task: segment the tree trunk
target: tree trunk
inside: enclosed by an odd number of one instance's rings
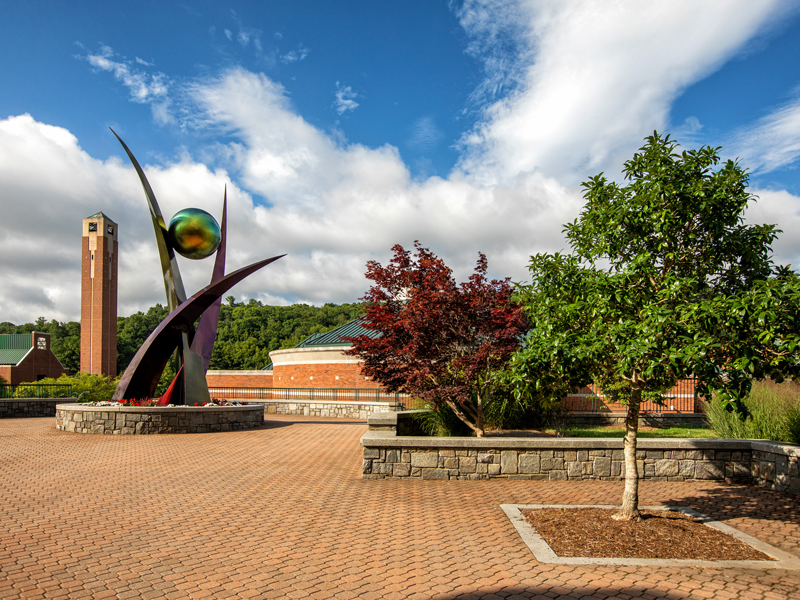
[[[475,427],[476,437],[484,437],[485,433],[484,416],[483,410],[479,406],[479,408],[476,412],[476,422]]]
[[[624,439],[625,483],[621,508],[613,517],[618,520],[637,521],[641,519],[638,507],[638,487],[639,479],[636,456],[639,414],[642,394],[642,387],[634,383],[631,387],[631,394],[626,416],[626,434]]]
[[[470,427],[475,433],[477,437],[484,437],[485,433],[484,418],[484,414],[480,407],[472,413],[475,423],[473,423],[465,413],[458,405],[457,403],[447,399],[447,403],[459,419]]]

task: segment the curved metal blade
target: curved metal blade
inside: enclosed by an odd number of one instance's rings
[[[254,263],[240,269],[205,287],[168,315],[151,334],[137,352],[121,378],[113,396],[114,400],[137,398],[152,398],[159,378],[170,356],[176,347],[180,345],[185,333],[193,324],[212,304],[237,283],[251,274],[285,255],[281,255]],[[187,383],[187,396],[192,393],[192,387]],[[188,349],[187,356],[199,356]],[[201,390],[202,384],[197,382],[195,390]],[[204,393],[208,394],[207,385]]]
[[[202,357],[204,366],[203,373],[207,372],[212,354],[217,330],[222,300],[221,296],[202,314],[190,349]],[[224,275],[226,255],[227,187],[225,187],[222,216],[220,227],[221,237],[220,244],[216,252],[215,262],[211,280],[211,284],[222,279]]]
[[[155,233],[163,275],[169,311],[174,311],[180,304],[186,300],[186,294],[175,255],[168,241],[167,228],[156,199],[151,187],[141,167],[128,147],[113,129],[109,128],[124,148],[138,175],[142,184],[148,203]]]

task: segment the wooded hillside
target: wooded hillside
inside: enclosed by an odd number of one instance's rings
[[[221,308],[217,338],[210,364],[210,369],[260,369],[270,362],[269,351],[293,347],[310,334],[328,331],[357,317],[362,313],[363,303],[354,303],[338,305],[330,303],[318,307],[301,304],[289,306],[266,306],[254,300],[239,304],[233,297],[227,297]],[[0,323],[0,334],[28,333],[35,330],[51,334],[51,349],[71,374],[78,373],[80,366],[80,322],[47,321],[41,316],[35,323],[17,325],[7,322]],[[118,317],[117,324],[118,373],[122,373],[142,343],[167,314],[167,308],[157,303],[145,313],[139,312],[127,317]]]

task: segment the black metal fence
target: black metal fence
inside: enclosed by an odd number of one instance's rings
[[[371,389],[349,388],[248,388],[226,387],[210,387],[209,391],[212,398],[226,399],[299,401],[348,402],[381,402],[390,404],[394,407],[401,407],[409,399],[409,395],[375,388]]]
[[[691,413],[700,412],[696,392],[697,379],[691,378],[679,381],[677,385],[666,392],[663,404],[647,400],[642,402],[640,411],[644,413]],[[564,404],[570,412],[623,412],[627,409],[623,404],[610,402],[601,392],[597,386],[592,385],[584,388],[575,393],[570,395],[564,400]]]
[[[425,409],[425,403],[420,399],[407,394],[392,392],[376,388],[370,389],[348,388],[267,388],[209,387],[211,398],[263,401],[276,400],[286,401],[361,402],[381,402],[391,406],[394,410]],[[691,413],[700,412],[696,395],[696,379],[684,379],[666,393],[663,405],[653,401],[643,401],[640,410],[644,413]],[[591,385],[582,389],[564,399],[564,404],[569,412],[623,412],[627,409],[623,404],[610,402],[595,385]]]
[[[0,399],[23,398],[33,399],[44,398],[68,398],[73,397],[73,393],[72,386],[68,384],[47,384],[26,383],[15,385],[6,384],[0,385]]]

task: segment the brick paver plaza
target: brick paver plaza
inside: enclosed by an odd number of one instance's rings
[[[270,417],[264,428],[239,432],[189,435],[103,436],[57,432],[53,418],[2,420],[0,429],[0,598],[411,598],[443,600],[457,598],[705,598],[800,599],[799,571],[546,565],[537,563],[498,505],[505,503],[617,503],[623,486],[617,482],[360,480],[361,452],[359,437],[367,430],[364,422],[318,418]],[[702,483],[642,483],[641,504],[686,505],[714,517],[800,557],[800,499],[755,487]]]

